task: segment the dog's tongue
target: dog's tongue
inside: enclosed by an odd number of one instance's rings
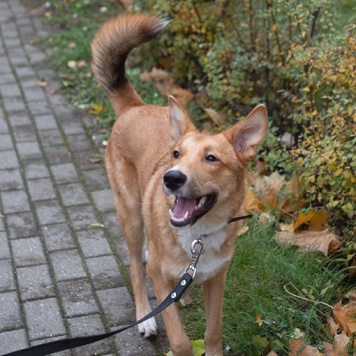
[[[188,216],[190,216],[194,210],[196,206],[196,199],[190,199],[181,197],[177,197],[173,211],[175,217],[179,218],[183,217],[186,213],[188,210]]]

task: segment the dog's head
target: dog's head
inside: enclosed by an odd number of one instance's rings
[[[164,189],[167,194],[173,194],[175,198],[174,206],[170,210],[170,221],[173,226],[180,227],[194,224],[201,218],[217,209],[225,209],[230,198],[235,199],[230,205],[242,204],[245,192],[245,185],[244,180],[248,161],[256,155],[256,147],[263,139],[267,131],[267,113],[264,105],[259,105],[245,118],[229,129],[219,134],[212,136],[199,133],[190,120],[186,111],[171,95],[169,99],[170,109],[171,133],[176,143],[171,153],[171,168],[164,174]]]

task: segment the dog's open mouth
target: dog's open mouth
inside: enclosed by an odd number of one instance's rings
[[[194,198],[176,197],[173,209],[169,209],[170,217],[170,222],[173,226],[180,227],[185,226],[189,224],[193,224],[200,218],[204,215],[212,208],[216,201],[216,194],[211,194],[198,198]]]

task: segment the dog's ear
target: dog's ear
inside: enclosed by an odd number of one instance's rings
[[[258,105],[249,115],[229,129],[224,132],[225,135],[234,147],[236,151],[244,160],[248,160],[256,156],[256,146],[261,143],[265,136],[268,128],[267,111],[265,105]]]
[[[170,109],[170,114],[171,134],[174,140],[177,141],[186,133],[189,131],[195,131],[196,129],[190,119],[186,111],[171,94],[168,98]]]

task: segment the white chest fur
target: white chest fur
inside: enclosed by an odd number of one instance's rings
[[[196,282],[201,283],[215,275],[225,263],[229,261],[232,255],[222,257],[220,251],[221,247],[228,237],[226,231],[220,229],[215,232],[211,233],[207,236],[202,238],[204,251],[199,260],[197,267],[197,273],[195,279]],[[178,231],[178,238],[183,248],[190,257],[191,255],[191,245],[194,240],[198,238],[199,232],[194,229],[183,229]]]

